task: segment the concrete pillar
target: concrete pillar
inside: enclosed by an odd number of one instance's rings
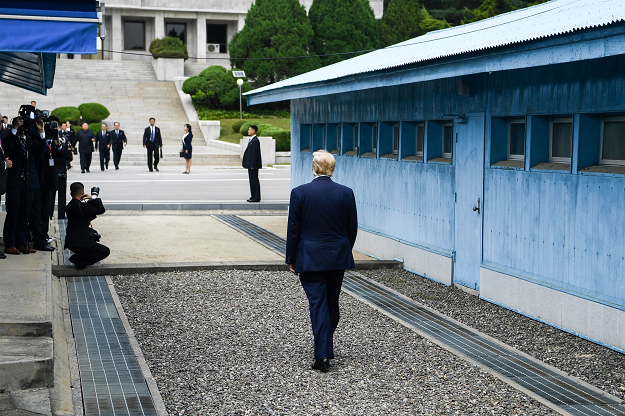
[[[164,11],[160,10],[162,11],[156,11],[155,14],[154,37],[154,39],[162,38],[166,36],[165,29],[164,15]]]
[[[196,56],[199,58],[206,58],[207,32],[206,23],[207,17],[206,13],[198,13],[196,25]],[[205,59],[197,59],[196,62],[199,63],[206,63],[209,62]]]
[[[122,26],[121,11],[120,9],[112,8],[111,25],[111,29],[109,34],[106,34],[111,37],[112,47],[112,51],[123,51],[123,41],[122,36],[123,30]],[[122,54],[118,53],[112,53],[112,61],[122,61]]]
[[[237,32],[241,30],[244,26],[245,22],[246,14],[240,14],[239,16],[238,23],[238,27]]]

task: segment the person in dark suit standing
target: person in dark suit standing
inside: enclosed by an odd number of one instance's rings
[[[5,137],[9,134],[10,130],[10,126],[8,124],[8,118],[7,116],[3,116],[1,117],[0,118],[0,139],[1,139]]]
[[[10,159],[5,156],[4,149],[2,142],[5,136],[0,138],[0,195],[5,195],[7,188],[7,175],[8,175],[7,171],[12,168],[12,163]],[[6,255],[0,251],[0,259],[5,259]]]
[[[299,274],[300,281],[309,301],[310,314],[314,340],[314,351],[315,361],[311,368],[324,372],[330,368],[329,359],[334,358],[333,335],[339,323],[339,298],[345,269],[351,269],[355,267],[352,251],[356,238],[358,225],[356,204],[353,191],[349,188],[331,181],[335,166],[334,156],[326,151],[317,151],[313,157],[313,181],[295,188],[291,192],[289,209],[286,254],[286,261],[292,273]]]
[[[110,253],[110,249],[90,238],[89,224],[99,215],[103,214],[105,210],[101,200],[97,195],[84,194],[84,185],[78,181],[70,185],[70,191],[72,199],[66,207],[67,225],[65,243],[64,247],[75,253],[68,259],[74,264],[77,269],[82,269],[106,258]]]
[[[260,202],[261,196],[258,170],[262,168],[262,164],[260,142],[256,134],[258,130],[258,126],[251,125],[248,130],[248,135],[252,136],[243,155],[242,166],[248,170],[248,175],[249,179],[251,196],[246,202]]]
[[[67,179],[68,163],[73,159],[72,148],[67,134],[64,134],[66,125],[67,124],[63,123],[59,135],[61,148],[57,153],[55,160],[55,165],[58,182],[58,219],[61,220],[65,219],[66,196],[67,190]],[[51,207],[50,212],[52,217],[54,212],[55,198],[56,194],[53,190],[51,197]]]
[[[100,162],[101,170],[103,171],[108,168],[110,158],[111,137],[107,129],[107,124],[102,122],[101,127],[101,131],[98,132],[96,136],[95,145],[96,150],[98,150],[100,157]]]
[[[20,251],[17,247],[17,237],[18,219],[22,200],[22,196],[25,185],[23,175],[26,164],[25,143],[18,134],[17,130],[20,126],[21,122],[18,118],[14,118],[12,124],[9,128],[9,133],[6,137],[2,139],[2,147],[5,158],[11,159],[12,167],[7,173],[6,212],[5,222],[3,227],[4,253],[19,255]]]
[[[114,130],[110,132],[111,141],[111,145],[113,152],[113,158],[115,169],[118,170],[121,157],[123,149],[127,144],[127,139],[123,130],[120,130],[120,123],[115,121],[114,126]]]
[[[162,140],[160,130],[159,128],[155,126],[155,121],[154,117],[149,119],[150,126],[145,129],[143,137],[143,147],[147,149],[147,162],[150,173],[154,170],[159,171],[157,167],[159,160],[159,151],[162,147]]]
[[[185,160],[185,170],[183,174],[190,174],[190,169],[192,162],[192,138],[193,138],[191,125],[185,123],[184,128],[185,134],[183,135],[182,142],[182,148],[184,152],[183,156]]]
[[[93,131],[89,130],[89,125],[85,121],[82,125],[82,129],[77,133],[77,140],[79,148],[81,169],[81,173],[89,172],[90,167],[92,159],[92,154],[94,150],[95,135],[94,135]]]

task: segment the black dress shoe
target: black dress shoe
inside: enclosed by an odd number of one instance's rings
[[[82,168],[81,173],[83,173],[84,175],[85,171],[84,168],[83,170]]]
[[[115,170],[119,170],[119,167],[117,166],[116,165]]]
[[[311,368],[314,370],[318,370],[322,372],[325,372],[329,370],[330,364],[329,360],[326,356],[322,358],[316,359],[314,363]]]
[[[42,251],[46,251],[48,252],[55,251],[55,248],[51,246],[47,245],[45,246],[40,246],[42,247],[37,246],[36,245],[35,250]]]
[[[159,172],[159,169],[156,167],[154,167],[154,170],[157,172]]]
[[[152,168],[151,170],[150,168],[149,172],[153,172]]]
[[[6,259],[6,255],[2,253],[0,253],[0,259]]]

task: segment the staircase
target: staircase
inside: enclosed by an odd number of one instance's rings
[[[184,133],[183,126],[187,123],[192,126],[193,137],[194,165],[240,165],[240,158],[235,158],[235,153],[207,146],[197,121],[192,122],[188,120],[173,82],[157,82],[151,62],[146,62],[68,59],[58,60],[53,88],[48,90],[48,96],[41,96],[0,82],[0,112],[11,117],[16,115],[20,105],[29,104],[31,100],[37,101],[37,108],[50,110],[63,106],[77,106],[83,103],[92,102],[103,104],[110,111],[110,115],[105,121],[109,130],[113,130],[113,123],[117,121],[125,132],[128,139],[128,146],[122,155],[123,165],[144,165],[146,161],[145,149],[141,146],[144,129],[149,125],[149,118],[154,117],[162,135],[163,140],[164,164],[173,159],[180,165],[178,153],[181,147],[181,138]]]

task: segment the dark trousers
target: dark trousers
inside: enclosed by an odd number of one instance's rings
[[[248,169],[249,182],[250,186],[251,200],[259,202],[261,199],[260,184],[258,175],[259,169]]]
[[[101,171],[105,169],[105,166],[108,170],[108,166],[110,159],[110,149],[108,148],[104,148],[99,150],[100,162]]]
[[[42,187],[40,192],[41,196],[40,220],[42,233],[47,239],[49,236],[49,228],[50,216],[52,215],[53,209],[51,207],[54,201],[51,202],[52,191],[55,191],[54,187]]]
[[[5,244],[5,248],[16,247],[17,231],[18,218],[20,210],[22,191],[22,186],[20,186],[7,188],[6,197],[5,196],[6,215],[3,230],[3,239]]]
[[[113,159],[114,165],[116,168],[118,167],[120,162],[123,149],[123,147],[119,147],[121,148],[113,148]]]
[[[340,316],[339,307],[339,298],[344,274],[344,270],[332,270],[330,271],[308,272],[300,273],[300,281],[309,301],[309,305],[312,328],[314,339],[314,351],[315,359],[326,357],[329,358],[334,358],[333,344],[333,335],[338,325]]]
[[[81,170],[89,170],[90,168],[91,163],[92,159],[92,153],[85,153],[81,152],[80,154],[80,158]]]
[[[150,171],[152,171],[154,166],[156,169],[159,162],[159,150],[157,145],[151,142],[148,142],[147,146],[147,164]]]
[[[21,247],[25,242],[29,240],[28,236],[30,235],[30,239],[34,244],[35,247],[42,247],[47,245],[46,237],[42,234],[41,213],[41,189],[27,189],[23,188],[20,200],[20,205],[18,217],[16,237],[16,246]],[[27,209],[29,214],[26,215]]]
[[[66,198],[67,186],[67,177],[63,178],[59,177],[58,181],[59,185],[58,194],[58,220],[65,219]],[[51,216],[53,212],[55,200],[54,195],[55,190],[53,188],[52,192],[51,203]]]
[[[71,246],[73,247],[66,247],[70,250],[75,253],[69,259],[72,263],[78,266],[84,266],[84,267],[92,265],[108,257],[110,253],[110,249],[102,244],[96,243],[94,247],[89,248],[79,247]]]

